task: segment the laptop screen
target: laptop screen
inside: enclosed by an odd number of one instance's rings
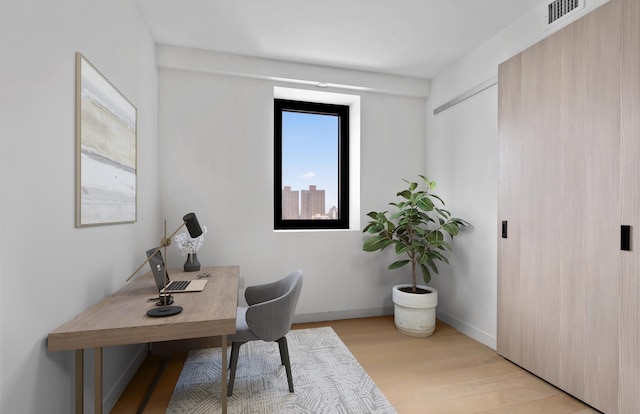
[[[157,247],[147,250],[146,254],[148,258],[150,258],[149,262],[154,278],[156,284],[159,292],[163,290],[166,282],[167,286],[170,282],[168,272],[166,271],[164,262],[161,251],[162,250]],[[151,257],[154,251],[158,251]],[[163,274],[165,278],[163,281]]]

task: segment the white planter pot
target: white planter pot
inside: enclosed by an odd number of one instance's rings
[[[392,290],[392,299],[394,303],[394,318],[396,327],[400,332],[409,336],[418,337],[426,337],[432,335],[435,329],[436,321],[436,309],[438,297],[436,289],[422,285],[417,286],[432,292],[425,294],[420,294],[408,293],[398,290],[402,287],[412,286],[405,284],[394,286]]]

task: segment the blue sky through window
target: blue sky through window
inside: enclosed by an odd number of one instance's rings
[[[318,190],[325,190],[325,212],[333,206],[337,206],[338,174],[338,116],[296,112],[282,111],[282,186],[290,186],[292,190],[306,190],[311,185],[316,185]]]

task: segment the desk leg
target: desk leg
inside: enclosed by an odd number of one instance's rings
[[[94,364],[95,364],[94,373],[94,396],[95,414],[102,414],[103,410],[102,409],[102,376],[103,360],[102,356],[104,348],[100,347],[95,349]]]
[[[77,349],[75,355],[75,414],[83,414],[83,405],[84,391],[83,387],[84,383],[84,349]]]
[[[226,414],[227,412],[227,376],[227,369],[228,365],[227,358],[227,335],[221,335],[222,367],[222,375],[221,406],[222,414]]]

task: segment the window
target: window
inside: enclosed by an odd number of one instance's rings
[[[274,228],[278,230],[287,229],[348,229],[349,222],[349,106],[320,103],[275,99],[274,104],[275,171],[274,178]]]

